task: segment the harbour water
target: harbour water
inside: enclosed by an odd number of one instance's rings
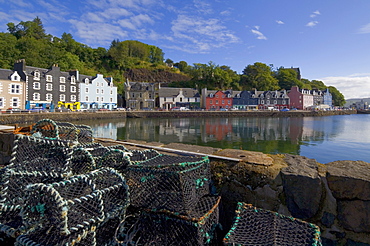
[[[359,160],[370,162],[370,115],[352,114],[354,115],[343,115],[319,117],[279,118],[195,118],[134,118],[80,122],[92,126],[94,137],[102,137],[128,141],[133,140],[139,140],[149,142],[159,142],[166,144],[173,142],[221,148],[228,148],[248,150],[274,154],[283,154],[287,153],[305,156],[316,160],[321,163],[326,163],[338,160]]]

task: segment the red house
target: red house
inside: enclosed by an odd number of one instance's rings
[[[204,99],[204,103],[203,107],[207,110],[228,110],[233,107],[232,106],[232,94],[227,92],[226,93],[221,91],[211,91],[203,90],[202,96]]]

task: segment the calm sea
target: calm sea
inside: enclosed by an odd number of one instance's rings
[[[81,122],[92,127],[94,136],[123,140],[141,140],[149,142],[160,142],[164,144],[174,142],[197,145],[248,150],[274,154],[287,153],[304,156],[315,159],[322,164],[338,160],[359,160],[370,162],[370,115],[353,114],[355,115],[326,116],[322,117],[286,118],[179,118],[169,119],[165,118],[155,119],[136,119],[108,120]]]

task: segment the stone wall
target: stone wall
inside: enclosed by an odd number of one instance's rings
[[[239,201],[246,202],[258,207],[278,212],[282,214],[295,217],[318,225],[321,229],[324,245],[370,245],[370,164],[362,161],[335,161],[325,165],[317,163],[315,160],[300,156],[288,155],[271,156],[274,160],[273,164],[269,163],[261,164],[241,162],[237,164],[213,162],[213,177],[222,196],[225,206],[229,212]],[[232,217],[231,213],[228,217]]]

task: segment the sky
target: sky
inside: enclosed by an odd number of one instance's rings
[[[16,24],[22,21],[30,21],[39,16],[47,33],[60,38],[63,33],[70,33],[75,40],[94,48],[103,47],[108,49],[113,40],[135,40],[161,48],[164,53],[164,58],[176,62],[185,61],[190,65],[196,63],[225,65],[240,74],[246,66],[261,62],[271,66],[275,69],[282,67],[288,68],[293,67],[300,68],[302,78],[310,80],[321,80],[328,86],[334,86],[343,94],[346,99],[370,97],[370,0],[199,0],[42,0],[0,0],[0,32],[7,32],[7,23],[12,22]]]

